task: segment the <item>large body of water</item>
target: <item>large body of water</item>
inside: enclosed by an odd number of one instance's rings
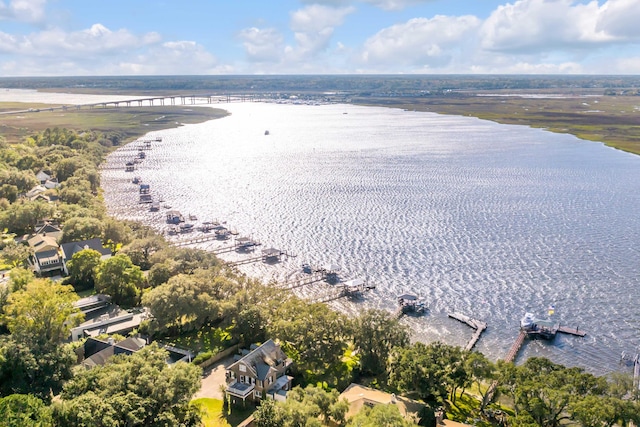
[[[151,134],[160,137],[135,173],[124,173],[123,159],[134,154],[128,147],[112,155],[102,177],[108,209],[116,217],[140,220],[160,229],[164,228],[164,208],[156,213],[137,203],[137,188],[130,180],[136,174],[171,208],[197,215],[199,220],[223,219],[242,234],[297,255],[275,266],[252,264],[244,270],[265,280],[287,280],[299,274],[301,262],[340,264],[345,278],[365,277],[378,287],[359,302],[341,300],[331,304],[350,314],[371,306],[394,311],[398,294],[410,291],[426,298],[431,311],[424,317],[403,319],[412,327],[415,339],[464,345],[473,331],[445,315],[455,310],[485,321],[490,325],[476,348],[495,360],[505,355],[517,335],[519,319],[527,310],[545,318],[549,304],[556,306],[552,318],[588,332],[585,338],[558,335],[554,342],[532,341],[522,349],[520,359],[536,355],[570,366],[579,366],[599,375],[619,369],[620,352],[635,353],[640,347],[640,157],[572,137],[519,126],[506,126],[472,118],[347,105],[308,106],[253,103],[223,104],[232,114],[226,118]],[[296,289],[297,294],[311,298],[327,294],[330,285],[320,284]]]

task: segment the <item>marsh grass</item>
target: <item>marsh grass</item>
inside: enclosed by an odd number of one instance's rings
[[[0,114],[0,134],[10,143],[20,142],[26,137],[49,128],[57,127],[78,130],[88,130],[104,132],[119,132],[125,135],[125,139],[132,140],[152,131],[174,128],[186,124],[198,123],[226,116],[228,114],[225,110],[211,108],[186,106],[99,108],[76,110],[72,107],[65,111],[49,111],[45,109],[55,106],[47,104],[14,103],[0,103],[0,111],[23,111],[31,109],[40,111],[11,114]]]
[[[563,98],[526,98],[511,96],[483,96],[461,95],[390,98],[356,98],[353,102],[365,105],[374,105],[465,116],[471,116],[504,124],[514,124],[546,129],[553,132],[571,134],[586,140],[602,142],[609,146],[636,154],[640,154],[640,96],[609,96],[579,97],[569,93]]]

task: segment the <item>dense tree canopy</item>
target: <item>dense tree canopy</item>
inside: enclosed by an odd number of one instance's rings
[[[160,426],[164,427],[183,426],[199,426],[200,422],[196,409],[188,404],[200,386],[201,371],[196,365],[179,362],[172,366],[166,364],[167,352],[153,344],[130,356],[122,355],[114,356],[103,366],[80,372],[65,385],[62,395],[62,402],[54,407],[54,417],[58,425],[69,425],[84,427],[124,425],[134,427]]]
[[[60,392],[65,381],[72,377],[72,367],[77,361],[77,357],[70,345],[57,345],[44,348],[32,348],[27,344],[15,340],[10,337],[0,337],[0,396],[7,396],[14,393],[27,394],[33,394],[44,400],[48,401],[54,395]]]
[[[419,398],[426,402],[440,404],[444,403],[448,396],[448,392],[457,382],[462,363],[462,353],[454,347],[437,342],[427,345],[417,342],[410,346],[395,348],[391,356],[389,379],[389,385],[401,393]]]
[[[268,327],[268,332],[271,337],[278,338],[284,343],[283,348],[296,364],[301,374],[309,380],[313,377],[326,375],[331,369],[339,366],[346,350],[351,336],[351,330],[346,316],[331,309],[326,304],[302,302],[295,297],[281,304],[273,315]],[[331,382],[338,381],[340,378],[333,378]]]
[[[596,377],[578,368],[569,368],[556,364],[544,358],[532,357],[520,366],[507,365],[502,367],[502,390],[513,399],[518,416],[516,421],[521,424],[525,421],[541,427],[559,427],[568,419],[572,419],[587,427],[597,426],[608,427],[619,421],[627,422],[640,419],[640,407],[636,402],[623,400],[615,396],[614,388],[609,385],[604,377]]]
[[[101,255],[98,251],[91,249],[84,249],[74,254],[67,264],[68,272],[69,270],[69,282],[73,285],[76,290],[81,290],[93,288],[95,284],[95,278],[98,268],[101,264]]]
[[[201,270],[196,274],[188,275],[182,274],[172,277],[168,282],[153,289],[144,296],[142,304],[149,308],[155,319],[156,327],[162,331],[181,331],[197,329],[209,322],[217,320],[221,317],[223,308],[223,298],[228,297],[238,289],[236,285],[223,277],[218,276],[208,271]]]
[[[2,420],[2,425],[6,427],[44,427],[52,424],[51,411],[49,407],[40,399],[32,395],[26,394],[13,394],[0,399],[0,420]]]
[[[386,373],[389,356],[393,348],[405,346],[409,344],[409,334],[407,328],[399,323],[389,312],[385,311],[372,309],[364,312],[355,320],[354,330],[354,345],[360,356],[360,365],[362,373],[375,375]]]
[[[138,304],[144,279],[142,272],[138,266],[133,265],[129,257],[123,254],[118,254],[106,260],[96,268],[95,285],[96,291],[110,295],[112,302],[126,308],[132,307]]]
[[[25,290],[19,290],[10,294],[5,310],[6,323],[14,339],[33,348],[46,348],[57,345],[69,336],[70,329],[80,323],[82,319],[78,309],[72,305],[78,298],[71,287],[58,284],[46,279],[36,279],[27,284]]]
[[[348,422],[347,427],[409,427],[418,426],[416,424],[404,419],[397,406],[389,404],[383,404],[370,407],[365,407]]]
[[[326,391],[319,387],[307,386],[306,388],[294,387],[287,395],[287,401],[280,403],[267,399],[262,401],[254,416],[258,427],[296,427],[300,426],[309,427],[313,426],[334,425],[343,426],[346,422],[345,417],[349,408],[348,401],[339,399],[339,394],[336,390]]]

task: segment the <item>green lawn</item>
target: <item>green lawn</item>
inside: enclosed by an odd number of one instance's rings
[[[188,332],[176,337],[159,340],[160,342],[181,348],[186,348],[196,353],[207,352],[217,353],[229,347],[230,346],[232,337],[230,332],[230,328],[225,329],[210,327],[205,327],[199,330]]]
[[[204,427],[234,427],[238,425],[253,413],[255,409],[254,407],[248,404],[246,408],[240,408],[233,406],[230,414],[225,414],[223,410],[223,401],[221,400],[210,398],[200,398],[192,401],[191,403],[201,408],[203,412],[203,417],[202,419]]]

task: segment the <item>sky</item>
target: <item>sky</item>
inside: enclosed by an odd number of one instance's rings
[[[486,0],[119,0],[100,1],[80,0],[0,0],[0,76],[235,75],[274,74],[640,74],[640,0],[524,0],[512,1]]]

